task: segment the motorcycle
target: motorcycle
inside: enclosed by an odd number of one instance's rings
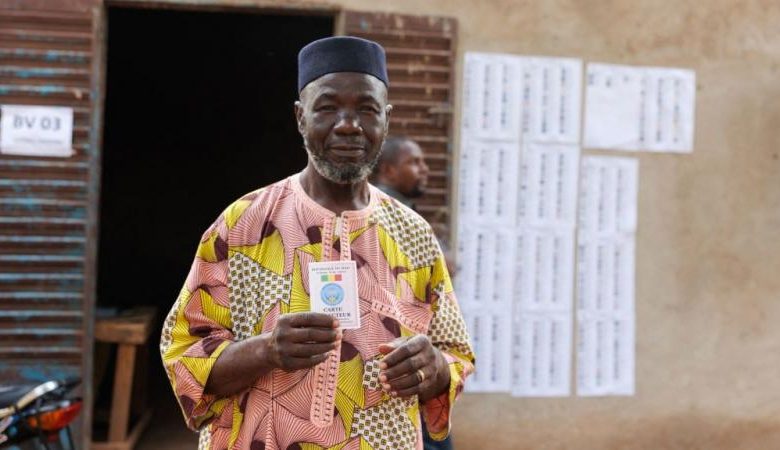
[[[53,380],[41,383],[0,384],[0,448],[27,445],[48,450],[61,449],[74,450],[75,448],[70,430],[70,426],[80,412],[82,405],[81,398],[69,396],[72,390],[81,383],[77,378],[66,380]]]

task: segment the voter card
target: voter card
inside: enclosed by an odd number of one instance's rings
[[[355,329],[360,328],[360,315],[357,286],[356,265],[355,261],[330,261],[326,262],[313,262],[308,265],[311,311],[325,313],[339,320],[341,329]]]

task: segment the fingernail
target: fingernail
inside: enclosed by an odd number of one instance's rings
[[[387,368],[387,364],[383,362],[382,361],[379,365],[380,369],[385,369]]]
[[[382,384],[382,386],[383,390],[388,391],[390,391],[391,388],[390,385],[386,384]]]
[[[386,375],[380,375],[380,377],[379,377],[381,382],[386,382],[387,380],[387,379]]]
[[[334,325],[333,323],[334,328],[338,328],[340,325],[340,323],[338,319],[334,319]]]

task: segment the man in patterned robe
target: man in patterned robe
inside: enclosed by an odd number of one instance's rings
[[[277,449],[390,450],[421,449],[420,413],[425,417],[431,437],[442,440],[449,432],[451,408],[473,366],[474,360],[443,257],[431,228],[420,216],[366,182],[388,130],[391,107],[387,101],[387,76],[384,50],[374,42],[349,37],[319,39],[299,52],[299,100],[295,105],[296,120],[309,158],[307,167],[300,173],[248,194],[231,204],[204,233],[185,284],[166,320],[160,344],[163,362],[189,428],[200,430],[200,449]],[[319,261],[356,261],[361,328],[343,330],[332,316],[310,312],[308,265]]]

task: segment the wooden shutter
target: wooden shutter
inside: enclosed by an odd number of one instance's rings
[[[94,269],[95,221],[97,205],[97,139],[91,131],[94,118],[93,93],[95,89],[93,64],[95,25],[92,12],[62,12],[0,9],[0,104],[68,106],[74,109],[74,155],[67,158],[30,157],[0,154],[0,380],[26,379],[31,380],[77,375],[84,380],[83,392],[87,405],[82,416],[88,422],[91,396],[92,316],[94,285]]]
[[[406,135],[418,142],[424,151],[430,170],[428,189],[424,197],[417,202],[421,213],[428,221],[447,227],[449,220],[449,202],[451,189],[452,117],[456,32],[456,19],[435,17],[349,11],[343,13],[340,33],[374,40],[386,48],[390,81],[389,98],[394,107],[390,133]]]

